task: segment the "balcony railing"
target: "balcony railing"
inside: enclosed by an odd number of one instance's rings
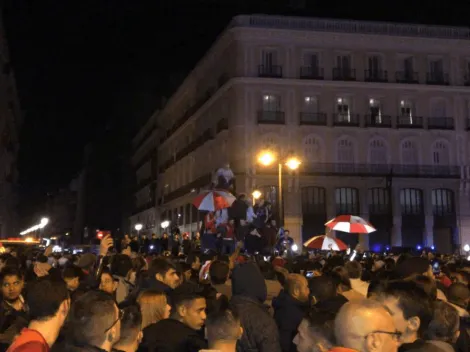
[[[258,68],[258,75],[259,77],[270,78],[282,78],[283,74],[283,71],[282,66],[278,65],[259,65]]]
[[[324,78],[324,72],[323,68],[316,67],[312,66],[304,66],[300,68],[300,78],[303,79],[308,79],[323,80]]]
[[[452,117],[428,117],[427,123],[428,129],[452,130],[455,128],[454,123],[454,118]]]
[[[365,70],[364,74],[364,78],[366,82],[388,82],[388,72],[385,70]]]
[[[446,166],[424,165],[376,164],[356,163],[307,163],[301,166],[300,171],[302,173],[318,175],[336,175],[372,177],[385,177],[391,175],[394,177],[407,177],[430,178],[460,178],[461,166]]]
[[[415,116],[411,117],[407,116],[397,116],[397,128],[423,128],[423,118],[421,117]]]
[[[334,119],[333,120],[333,125],[336,126],[359,126],[360,122],[359,121],[360,119],[358,114],[350,114],[352,113],[346,114],[341,113],[337,113],[333,115]]]
[[[419,83],[419,76],[418,72],[412,71],[399,71],[395,73],[396,82],[398,83],[402,83],[415,84]]]
[[[326,126],[327,124],[327,117],[326,113],[319,112],[315,113],[316,112],[300,112],[299,115],[299,124],[302,125],[313,125]]]
[[[383,114],[377,115],[373,115],[367,114],[369,115],[365,115],[365,123],[366,127],[379,127],[388,128],[392,127],[392,117],[388,115],[381,115]]]
[[[269,111],[262,110],[258,111],[258,123],[261,124],[285,124],[285,115],[284,111]]]
[[[449,85],[449,76],[447,73],[441,72],[427,72],[426,77],[426,84],[431,85]]]
[[[345,68],[339,68],[337,67],[332,69],[332,76],[333,80],[350,81],[355,81],[356,79],[356,71],[355,69]]]

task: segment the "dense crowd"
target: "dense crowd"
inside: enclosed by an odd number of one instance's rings
[[[101,241],[100,254],[62,255],[47,251],[36,254],[30,252],[14,251],[0,256],[2,299],[0,315],[0,348],[9,352],[64,351],[127,351],[188,352],[208,351],[237,352],[391,351],[470,351],[470,288],[470,262],[455,256],[436,256],[429,252],[418,257],[405,254],[369,255],[327,252],[283,257],[246,254],[239,242],[230,256],[211,251],[200,252],[191,247],[187,253],[162,256],[154,253],[140,254],[124,243],[119,254],[112,251],[113,239],[106,237]]]

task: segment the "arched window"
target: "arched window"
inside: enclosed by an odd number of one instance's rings
[[[345,214],[350,215],[359,215],[359,201],[358,190],[354,188],[338,188],[335,190],[336,212],[337,215]]]
[[[406,140],[402,142],[401,147],[401,154],[402,164],[407,165],[415,165],[419,164],[418,155],[418,149],[415,142],[412,140]]]
[[[437,166],[448,166],[450,163],[450,155],[449,150],[448,143],[444,141],[436,141],[433,146],[432,151],[433,160],[433,164]]]
[[[413,189],[409,188],[407,189],[402,189],[400,192],[400,202],[401,206],[402,214],[407,215],[419,215],[423,213],[423,201],[422,190],[418,189]]]
[[[278,152],[279,147],[279,136],[275,134],[265,134],[261,139],[261,144],[260,148],[262,149],[266,149],[270,150],[274,152]]]
[[[303,145],[304,149],[304,156],[306,161],[315,163],[318,162],[322,162],[323,160],[323,154],[322,145],[318,137],[313,135],[308,135],[310,136],[305,137]]]
[[[354,171],[355,153],[354,146],[353,142],[348,138],[342,138],[337,141],[336,150],[336,158],[338,163],[336,167],[337,171],[347,173]]]
[[[321,214],[326,213],[326,193],[325,188],[321,187],[303,187],[301,192],[302,204],[302,214]]]
[[[455,212],[454,197],[454,191],[447,189],[433,189],[432,192],[432,197],[433,215],[438,216],[452,214]]]
[[[374,165],[381,164],[387,164],[388,162],[388,149],[386,143],[381,139],[374,139],[369,142],[369,160],[370,164]]]

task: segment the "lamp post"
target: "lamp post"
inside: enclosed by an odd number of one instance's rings
[[[140,235],[140,231],[143,227],[143,225],[139,223],[138,223],[134,226],[136,227],[134,227],[138,234],[138,236]]]
[[[283,200],[282,177],[282,171],[284,165],[291,170],[296,170],[301,165],[301,161],[297,157],[293,156],[286,158],[284,162],[281,158],[277,158],[275,154],[269,150],[265,150],[260,153],[258,157],[258,161],[261,165],[265,166],[269,166],[273,164],[277,159],[278,165],[278,187],[279,215],[280,227],[284,226],[284,217]]]

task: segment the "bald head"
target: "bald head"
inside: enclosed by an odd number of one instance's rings
[[[393,333],[396,331],[392,317],[386,308],[377,301],[365,299],[364,300],[346,303],[340,310],[335,320],[335,334],[338,344],[343,347],[355,349],[359,351],[364,351],[375,350],[370,346],[365,346],[368,342],[366,338],[371,334],[378,331],[383,331]],[[386,351],[385,346],[376,346]],[[380,340],[377,344],[381,345]]]

